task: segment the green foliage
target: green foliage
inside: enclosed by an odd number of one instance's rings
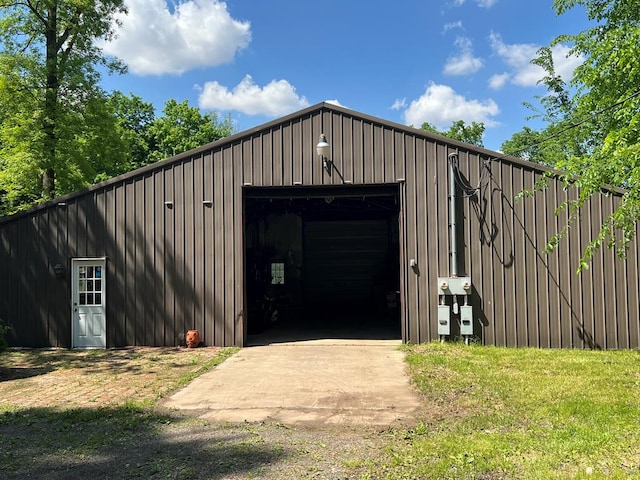
[[[116,90],[109,96],[108,103],[115,117],[121,138],[126,146],[125,158],[128,170],[144,166],[150,162],[150,152],[153,147],[152,139],[149,130],[155,119],[155,111],[152,104],[133,94],[129,97]]]
[[[501,146],[501,151],[508,155],[519,157],[526,160],[550,166],[555,164],[554,160],[547,143],[542,143],[543,138],[543,134],[530,128],[525,126],[522,131],[515,133],[511,139],[505,141]]]
[[[230,116],[219,122],[216,113],[208,113],[202,114],[198,108],[189,106],[187,100],[179,103],[172,99],[165,103],[163,116],[157,118],[149,127],[149,134],[154,144],[155,149],[150,152],[150,157],[157,161],[230,135],[234,131]]]
[[[223,138],[233,133],[233,125],[229,117],[219,121],[216,113],[203,113],[196,107],[189,106],[187,100],[179,103],[172,99],[165,102],[163,114],[157,117],[152,104],[135,95],[127,96],[116,90],[109,97],[108,104],[111,116],[115,118],[115,129],[125,148],[120,155],[121,161],[112,171],[104,170],[104,179],[112,176],[132,170]]]
[[[444,135],[457,140],[474,145],[482,147],[484,142],[482,140],[485,129],[484,123],[473,122],[469,125],[466,125],[464,121],[459,120],[452,123],[452,125],[449,130],[443,133]]]
[[[604,219],[597,234],[585,250],[578,272],[587,267],[595,251],[604,246],[612,247],[620,257],[624,257],[630,242],[636,237],[636,227],[640,215],[640,65],[636,60],[640,54],[640,0],[618,0],[607,2],[596,0],[555,0],[554,7],[559,15],[577,7],[583,8],[594,26],[576,35],[562,35],[540,51],[535,63],[548,72],[542,82],[547,88],[547,95],[539,98],[543,110],[542,117],[549,125],[541,132],[522,131],[503,145],[503,150],[513,153],[518,150],[531,154],[531,159],[550,165],[563,172],[565,184],[577,191],[577,198],[563,205],[569,214],[569,224],[548,243],[552,250],[579,217],[583,206],[594,197],[601,194],[605,186],[621,187],[625,190],[618,208]],[[572,53],[582,55],[586,60],[577,69],[568,85],[556,74],[550,48],[560,43],[572,44]],[[523,145],[533,140],[531,148]]]
[[[98,86],[100,77],[97,67],[102,66],[111,71],[122,71],[124,67],[116,61],[108,61],[94,42],[100,39],[109,39],[113,33],[112,20],[116,13],[125,11],[123,0],[50,0],[46,2],[0,0],[0,105],[0,190],[3,194],[3,206],[9,213],[37,201],[70,191],[90,183],[95,172],[111,160],[108,150],[120,150],[119,139],[110,129],[109,118],[104,116],[105,95]]]
[[[424,122],[421,126],[420,129],[427,132],[432,133],[438,134],[442,134],[435,126],[428,122]]]
[[[463,120],[457,120],[459,121],[454,121],[449,129],[444,131],[438,131],[435,126],[425,121],[421,126],[420,129],[428,132],[442,135],[450,138],[481,147],[483,146],[483,136],[485,129],[484,123],[473,122],[467,126]]]
[[[233,133],[233,127],[230,117],[220,120],[215,113],[201,113],[198,108],[189,106],[187,102],[178,103],[174,100],[167,101],[162,115],[157,118],[152,104],[135,95],[127,96],[117,90],[108,95],[96,90],[96,95],[84,97],[81,113],[70,109],[60,112],[59,138],[56,157],[60,160],[60,168],[56,170],[56,193],[62,194],[127,172],[170,156],[220,139]],[[42,200],[42,165],[30,145],[35,139],[42,139],[42,130],[31,110],[37,105],[29,102],[30,96],[20,99],[18,91],[12,91],[7,87],[6,105],[13,105],[15,110],[0,112],[0,215],[7,214],[29,207]],[[3,85],[7,86],[8,80],[3,76],[0,80],[0,104]]]

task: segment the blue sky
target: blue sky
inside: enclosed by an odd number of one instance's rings
[[[502,143],[526,125],[536,128],[540,125],[527,119],[532,113],[522,102],[536,103],[535,96],[546,92],[536,84],[543,72],[528,63],[539,47],[548,45],[557,35],[577,33],[590,26],[581,9],[555,16],[551,0],[398,0],[390,3],[355,0],[327,0],[319,3],[300,0],[169,0],[125,0],[129,10],[114,41],[101,45],[106,53],[122,59],[130,69],[126,75],[103,77],[104,88],[137,95],[161,109],[167,99],[187,100],[190,105],[233,117],[236,133],[321,101],[332,101],[351,109],[403,124],[418,126],[427,121],[444,131],[456,120],[485,122],[484,145],[497,151]],[[558,46],[554,52],[557,70],[567,82],[581,58],[567,57],[568,46]]]

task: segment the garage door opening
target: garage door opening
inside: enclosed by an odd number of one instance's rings
[[[260,343],[259,337],[279,338],[283,341],[326,338],[373,339],[401,339],[400,314],[399,202],[397,185],[364,187],[316,187],[268,188],[250,187],[245,189],[245,224],[246,318],[249,343]]]

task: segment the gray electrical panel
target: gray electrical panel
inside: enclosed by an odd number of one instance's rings
[[[450,335],[450,306],[446,305],[438,305],[438,335]]]
[[[460,334],[467,336],[472,336],[474,332],[473,331],[473,324],[472,305],[464,305],[460,307]]]
[[[438,277],[438,295],[467,295],[471,293],[471,277]]]
[[[471,277],[437,277],[437,287],[440,304],[438,306],[438,334],[441,336],[447,336],[451,334],[451,318],[452,310],[457,319],[459,314],[460,334],[468,340],[474,333],[473,317],[472,306],[467,304],[468,299],[472,292]],[[451,299],[445,303],[449,303],[452,305],[445,304],[444,297]]]

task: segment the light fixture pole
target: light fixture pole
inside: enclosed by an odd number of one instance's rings
[[[333,162],[327,158],[330,152],[330,145],[327,141],[325,134],[321,134],[316,149],[317,149],[317,153],[322,159],[324,171],[325,169],[330,177],[331,176],[333,167]]]

